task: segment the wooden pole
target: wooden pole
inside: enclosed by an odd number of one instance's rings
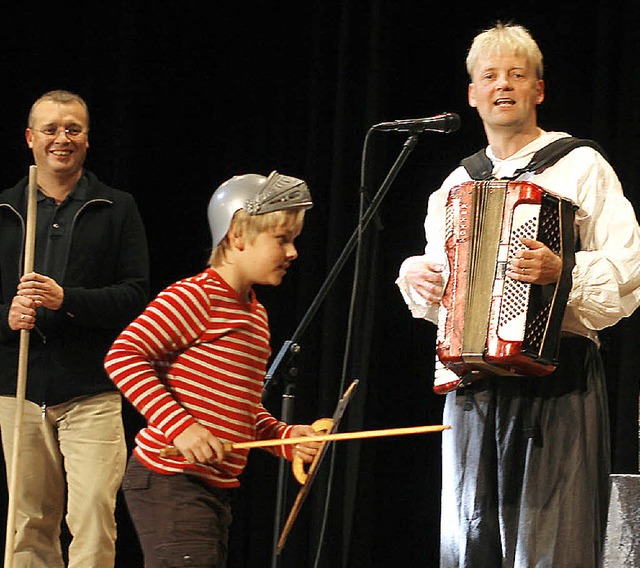
[[[18,478],[22,421],[26,388],[29,346],[30,330],[20,329],[20,335],[14,428],[11,468],[9,476],[8,501],[8,508],[4,560],[4,568],[12,568],[15,536],[16,497],[19,484]],[[24,275],[33,271],[34,264],[37,204],[37,167],[33,164],[29,169],[29,175],[26,228],[24,255]]]

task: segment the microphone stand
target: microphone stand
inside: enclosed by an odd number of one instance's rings
[[[288,368],[285,378],[285,383],[281,406],[281,420],[290,424],[293,419],[295,400],[295,382],[297,374],[297,369],[293,362],[294,357],[298,355],[301,350],[298,340],[305,330],[321,305],[358,241],[358,236],[368,225],[377,211],[393,182],[410,154],[417,144],[420,132],[414,132],[408,138],[403,145],[402,149],[363,216],[359,225],[351,236],[310,306],[297,327],[290,339],[285,341],[266,374],[262,397],[264,403],[269,388],[278,382],[274,377],[279,367],[285,360]],[[277,568],[278,564],[277,544],[281,530],[284,505],[286,498],[286,475],[285,460],[280,459],[275,511],[273,545],[271,568]]]

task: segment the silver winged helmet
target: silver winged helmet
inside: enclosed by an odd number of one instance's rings
[[[213,194],[208,205],[208,219],[212,237],[212,243],[214,248],[223,240],[229,229],[233,216],[241,208],[251,215],[258,215],[285,209],[302,208],[307,209],[313,206],[311,195],[305,181],[291,176],[283,175],[274,170],[268,177],[257,174],[247,174],[235,176],[220,185]]]

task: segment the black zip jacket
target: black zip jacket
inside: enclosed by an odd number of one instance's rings
[[[26,398],[40,405],[54,405],[80,397],[116,389],[104,371],[103,360],[113,341],[120,331],[144,309],[148,300],[149,278],[149,263],[146,236],[140,215],[134,200],[130,194],[112,188],[99,181],[95,175],[85,170],[88,181],[87,199],[73,220],[71,241],[66,256],[64,275],[58,283],[64,288],[64,302],[59,311],[51,311],[44,317],[45,308],[39,308],[35,329],[30,332]],[[0,395],[15,395],[19,347],[19,332],[8,327],[8,312],[23,271],[27,189],[28,179],[24,178],[15,186],[0,193]]]

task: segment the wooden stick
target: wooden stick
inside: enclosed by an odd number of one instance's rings
[[[15,534],[16,498],[19,482],[18,478],[22,421],[26,388],[29,346],[30,330],[20,329],[20,335],[15,414],[11,469],[9,477],[8,507],[4,561],[4,568],[11,568],[13,564]],[[36,224],[37,201],[37,169],[36,165],[30,165],[29,172],[26,228],[24,256],[24,274],[32,273],[34,265]]]
[[[311,436],[303,436],[281,439],[257,440],[248,442],[232,443],[224,443],[224,451],[230,451],[236,449],[244,449],[261,448],[310,442],[341,441],[359,439],[383,437],[407,435],[426,433],[439,432],[450,428],[450,426],[440,425],[432,425],[428,426],[423,426],[399,428],[339,433]],[[160,457],[173,457],[181,455],[178,449],[173,446],[168,446],[160,450]]]

